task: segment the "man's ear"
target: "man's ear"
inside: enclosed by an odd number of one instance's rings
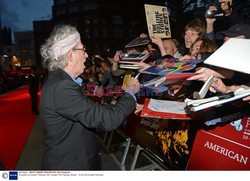
[[[69,61],[69,63],[73,61],[74,61],[74,54],[73,50],[71,50],[67,53],[67,57]]]

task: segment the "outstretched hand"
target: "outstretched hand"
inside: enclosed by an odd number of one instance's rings
[[[143,62],[138,62],[140,63],[136,63],[133,65],[138,66],[140,67],[139,72],[142,72],[152,66]]]
[[[198,75],[193,76],[187,79],[188,80],[195,80],[202,81],[206,82],[204,81],[208,80],[209,77],[214,74],[214,71],[210,69],[206,68],[200,68],[199,70],[194,73],[198,73]]]

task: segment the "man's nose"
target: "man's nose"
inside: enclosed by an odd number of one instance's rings
[[[89,53],[85,52],[85,57],[88,58],[88,54]]]

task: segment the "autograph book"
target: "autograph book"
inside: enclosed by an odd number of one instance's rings
[[[143,108],[140,116],[143,117],[157,118],[170,119],[178,119],[178,120],[182,119],[187,120],[191,119],[185,111],[184,109],[185,107],[185,103],[183,102],[171,101],[165,100],[147,99],[149,98],[145,99],[144,106]]]
[[[121,58],[118,63],[123,64],[133,64],[145,61],[147,59],[151,56],[151,53],[144,54],[137,52],[135,53],[133,53],[125,55],[122,57]]]

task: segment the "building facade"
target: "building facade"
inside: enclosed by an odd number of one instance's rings
[[[17,48],[17,53],[16,57],[19,59],[18,66],[24,67],[25,66],[36,66],[35,57],[35,47],[33,31],[25,31],[23,32],[14,32],[15,42],[16,50]]]
[[[54,0],[54,4],[52,7],[52,20],[40,21],[33,21],[34,36],[35,42],[36,65],[41,67],[41,59],[39,49],[48,37],[54,26],[58,24],[68,24],[76,26],[81,35],[82,41],[86,46],[89,54],[102,53],[108,48],[121,49],[129,42],[138,36],[142,33],[147,33],[146,19],[145,15],[144,4],[165,5],[165,0],[127,0],[123,1],[111,0]]]
[[[127,0],[123,1],[111,0],[54,0],[54,5],[52,9],[52,13],[54,25],[59,24],[69,24],[73,25],[77,27],[82,37],[82,41],[87,45],[88,51],[94,53],[97,51],[101,51],[107,48],[114,47],[112,48],[121,49],[126,44],[133,39],[140,35],[140,33],[147,33],[146,19],[145,15],[144,4],[164,5],[165,0]]]

